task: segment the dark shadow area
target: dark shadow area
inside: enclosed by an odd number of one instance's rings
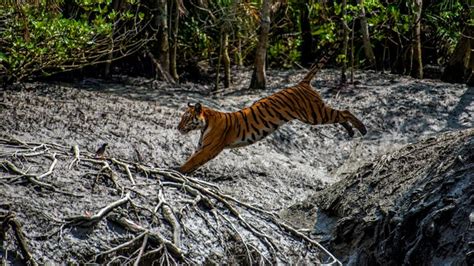
[[[474,87],[468,86],[464,94],[460,97],[459,101],[450,113],[448,119],[448,123],[447,128],[466,128],[474,126],[474,116],[473,118],[474,112],[473,104],[474,98]],[[465,118],[464,124],[460,124],[460,119],[464,112],[465,113],[464,120]],[[470,106],[471,110],[468,110]]]

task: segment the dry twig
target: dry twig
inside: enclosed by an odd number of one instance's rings
[[[6,227],[10,227],[14,230],[15,234],[18,244],[23,252],[25,256],[25,260],[27,264],[34,265],[38,265],[34,259],[29,248],[26,237],[22,229],[22,227],[20,223],[16,218],[15,214],[11,212],[4,216],[0,216],[0,222],[2,222],[2,229],[4,235],[8,228]]]
[[[127,193],[125,197],[118,200],[106,206],[99,211],[95,214],[91,216],[80,216],[70,217],[63,219],[70,225],[79,225],[85,227],[93,226],[102,220],[109,213],[114,209],[126,203],[130,200],[130,193]]]
[[[75,145],[71,148],[73,149],[74,157],[74,158],[69,165],[69,169],[72,169],[73,166],[80,162],[80,153],[79,146],[77,145]]]
[[[134,261],[134,266],[138,266],[141,258],[143,254],[147,244],[148,238],[148,232],[146,232],[144,237],[142,245],[140,249],[140,251],[135,262]]]
[[[185,258],[180,248],[175,245],[170,241],[165,238],[162,234],[157,231],[153,232],[149,232],[149,240],[153,241],[163,245],[168,249],[181,261],[185,261]],[[114,217],[110,217],[109,219],[114,222],[120,225],[126,229],[132,232],[147,232],[149,231],[132,221],[124,217],[120,218]]]
[[[290,261],[285,254],[284,245],[278,240],[284,235],[300,239],[311,245],[315,246],[329,257],[333,263],[340,263],[332,255],[317,242],[279,220],[274,212],[244,202],[222,193],[217,186],[211,183],[183,175],[174,170],[155,168],[115,158],[109,160],[96,160],[91,153],[80,153],[79,148],[76,144],[73,148],[74,156],[70,163],[66,164],[67,169],[74,167],[85,167],[96,170],[97,178],[102,175],[111,179],[117,191],[123,195],[124,191],[129,191],[126,195],[104,207],[92,215],[70,217],[63,219],[62,225],[44,238],[34,238],[38,241],[49,239],[52,235],[62,232],[63,227],[74,226],[91,227],[106,218],[136,235],[130,240],[93,256],[93,263],[109,254],[120,252],[109,259],[108,263],[138,263],[151,260],[169,264],[185,263],[191,261],[187,250],[183,251],[184,245],[182,237],[186,236],[198,240],[199,234],[192,230],[186,217],[197,218],[205,228],[226,252],[240,252],[224,243],[230,234],[243,248],[243,257],[246,263],[271,264]],[[59,160],[70,157],[65,146],[52,144],[30,143],[8,139],[8,142],[0,138],[0,145],[4,143],[13,149],[18,148],[22,152],[8,152],[0,155],[2,165],[5,170],[17,175],[3,179],[15,185],[22,183],[17,181],[23,179],[33,184],[66,194],[52,185],[39,180],[58,171]],[[39,174],[30,174],[26,165],[18,168],[8,157],[18,160],[17,155],[25,155],[37,158],[42,161],[53,160],[46,172]],[[156,187],[158,202],[150,204],[150,193],[145,193],[141,188]],[[119,214],[110,214],[113,210],[127,203],[131,203],[128,207],[129,211]],[[153,184],[136,183],[142,179],[148,179],[157,178]],[[119,179],[125,176],[131,181],[119,185]],[[133,213],[139,222],[135,222],[130,218]],[[133,201],[130,195],[139,195]],[[165,222],[171,226],[171,231],[167,226],[163,226]],[[180,192],[189,196],[179,197]],[[137,250],[138,241],[143,242]],[[170,231],[163,234],[163,230]],[[172,197],[178,194],[178,198]]]
[[[56,157],[56,153],[55,153],[50,157],[54,160],[53,161],[48,170],[48,171],[42,174],[37,176],[36,178],[39,179],[41,179],[51,174],[52,174],[53,170],[56,165],[58,161]]]
[[[111,158],[112,162],[121,166],[125,169],[126,173],[132,184],[133,185],[135,185],[135,181],[132,174],[130,170],[130,165],[129,165],[126,163],[120,161],[114,158]]]

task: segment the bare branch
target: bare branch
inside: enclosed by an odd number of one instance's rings
[[[145,231],[132,239],[117,246],[106,251],[100,253],[96,255],[94,261],[99,257],[102,256],[115,252],[133,245],[134,243],[138,241],[144,237],[149,233]]]
[[[70,169],[76,164],[80,162],[80,153],[79,146],[76,144],[73,146],[74,158],[69,165],[69,169]]]
[[[14,213],[10,213],[5,216],[0,216],[0,220],[4,225],[8,224],[13,228],[18,244],[25,255],[27,263],[34,266],[38,265],[37,263],[34,259],[29,248],[26,237],[22,229],[22,227],[20,223],[16,218],[15,214]]]
[[[112,162],[121,166],[124,167],[125,171],[126,171],[127,175],[130,180],[133,186],[134,184],[135,186],[135,181],[132,174],[130,170],[130,165],[129,165],[114,158],[111,158]]]
[[[124,204],[130,200],[130,193],[127,193],[125,197],[118,200],[108,205],[103,208],[98,212],[92,216],[80,216],[65,218],[64,220],[68,222],[70,224],[79,225],[87,227],[88,226],[93,226],[103,219],[109,213],[114,209]]]
[[[138,266],[141,258],[143,254],[147,244],[148,238],[149,233],[147,232],[146,232],[144,237],[142,245],[140,249],[140,251],[137,257],[137,258],[134,263],[134,266]]]
[[[52,173],[54,168],[58,161],[56,157],[56,153],[55,152],[52,156],[53,161],[49,168],[47,172],[43,174],[37,176],[37,179],[41,179],[51,174]]]
[[[180,248],[175,245],[170,241],[165,238],[162,234],[157,231],[153,232],[149,232],[149,236],[150,240],[157,242],[164,245],[167,249],[168,249],[178,258],[183,261],[184,261],[184,257],[182,252]],[[114,222],[118,223],[126,229],[133,232],[146,232],[149,230],[147,230],[141,226],[130,220],[126,218],[124,218],[110,217],[109,219]]]

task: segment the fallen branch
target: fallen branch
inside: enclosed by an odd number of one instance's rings
[[[133,185],[135,185],[136,184],[132,174],[130,170],[130,165],[129,165],[114,158],[111,158],[112,162],[121,166],[125,169],[126,173],[132,184]]]
[[[163,235],[157,231],[149,232],[149,240],[153,241],[163,245],[172,252],[174,256],[178,258],[181,261],[185,261],[185,258],[180,248],[175,245],[170,241],[166,239]],[[107,219],[109,219],[114,222],[120,225],[129,231],[134,232],[148,232],[148,230],[128,219],[123,217],[121,218],[111,217]]]
[[[51,174],[52,173],[54,168],[58,161],[56,157],[56,153],[55,152],[52,156],[53,161],[48,170],[48,171],[40,175],[39,175],[35,178],[40,179],[41,179]]]
[[[114,184],[115,188],[120,190],[123,194],[123,188],[120,184],[119,186],[117,175],[112,169],[107,161],[103,160],[92,159],[88,158],[83,158],[82,161],[87,162],[89,162],[97,164],[102,164],[102,168],[99,170],[98,175],[106,171],[108,171],[109,172],[104,175],[107,176]]]
[[[69,169],[72,169],[73,166],[80,162],[80,152],[79,147],[77,144],[72,147],[74,155],[74,158],[69,165]]]
[[[103,219],[109,213],[114,209],[124,204],[130,200],[130,193],[127,193],[125,197],[118,200],[108,205],[92,216],[80,216],[70,217],[63,219],[70,225],[79,225],[85,227],[93,226]]]
[[[26,173],[19,169],[16,165],[9,161],[3,161],[1,165],[5,166],[13,172],[20,175],[20,178],[25,177],[27,181],[28,181],[33,184],[46,188],[53,191],[53,192],[57,192],[63,194],[76,197],[83,197],[83,195],[79,195],[69,192],[61,190],[50,184],[41,181],[37,179],[37,175],[29,174]]]
[[[148,238],[149,233],[147,232],[146,232],[144,237],[142,245],[140,249],[140,251],[133,265],[136,266],[138,266],[141,258],[143,254],[147,244]]]
[[[134,243],[145,237],[148,233],[149,232],[144,232],[130,240],[119,245],[106,251],[100,253],[94,256],[94,260],[88,262],[95,262],[100,256],[104,256],[114,252],[116,252],[134,245]]]
[[[14,230],[15,234],[18,244],[23,252],[25,256],[26,263],[30,265],[34,265],[34,266],[38,265],[34,259],[30,251],[25,234],[24,233],[21,225],[17,219],[14,213],[10,213],[5,216],[1,217],[0,215],[0,221],[2,221],[2,227],[6,232],[5,228],[8,224]]]
[[[30,152],[22,153],[15,152],[15,156],[28,157],[33,157],[45,154],[48,151],[46,150],[42,150],[40,151],[34,151]]]
[[[173,230],[173,241],[176,246],[180,247],[181,245],[180,234],[181,236],[181,227],[177,219],[176,218],[172,209],[167,203],[166,203],[162,205],[162,212],[163,216],[168,223],[172,226]]]
[[[4,136],[8,138],[1,138],[0,141],[1,142],[5,144],[12,144],[17,146],[19,145],[24,146],[28,146],[28,143],[22,141],[12,136]]]

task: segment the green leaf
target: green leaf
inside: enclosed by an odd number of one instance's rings
[[[117,15],[116,11],[114,10],[112,10],[107,16],[109,19],[114,20],[115,20],[115,19]]]
[[[2,52],[0,52],[0,62],[7,61],[8,58],[7,55]]]

